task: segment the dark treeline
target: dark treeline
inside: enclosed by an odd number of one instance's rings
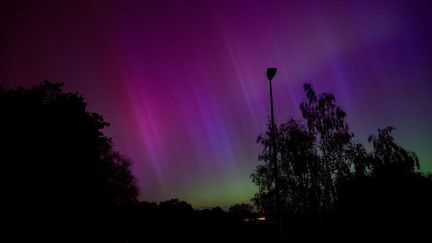
[[[131,242],[230,242],[234,241],[239,242],[273,242],[277,240],[277,227],[270,222],[256,220],[261,215],[252,211],[252,206],[248,204],[238,204],[231,206],[227,212],[219,207],[204,209],[194,209],[186,202],[176,199],[160,202],[161,203],[147,202],[140,202],[127,208],[127,212],[128,223],[130,226],[128,233],[128,240]]]
[[[250,204],[235,204],[227,212],[218,207],[200,210],[194,209],[186,202],[176,199],[156,203],[139,201],[137,184],[130,170],[130,161],[114,149],[111,139],[103,134],[102,129],[110,125],[99,115],[87,111],[85,101],[79,94],[63,92],[61,84],[44,83],[30,88],[4,89],[0,87],[0,156],[1,166],[3,231],[9,242],[195,242],[280,242],[280,236],[275,214],[275,192],[271,156],[272,146],[270,129],[258,137],[258,142],[264,146],[259,158],[259,164],[252,175],[252,180],[259,188],[253,200],[255,209]],[[420,164],[415,154],[396,144],[390,127],[378,130],[378,135],[370,136],[371,150],[367,151],[363,145],[354,140],[354,135],[345,121],[346,113],[335,103],[335,97],[329,93],[317,95],[310,85],[305,85],[306,98],[300,105],[304,120],[291,120],[276,127],[277,162],[280,172],[281,215],[283,219],[286,242],[354,242],[403,240],[407,242],[421,241],[428,232],[432,215],[432,177],[419,173]]]

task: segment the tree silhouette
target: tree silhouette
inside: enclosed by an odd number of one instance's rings
[[[412,152],[406,150],[395,143],[391,133],[393,128],[389,127],[378,130],[378,135],[369,137],[369,142],[372,142],[373,148],[369,154],[362,144],[353,141],[354,136],[345,120],[346,114],[336,103],[334,95],[327,93],[317,95],[310,84],[304,84],[306,99],[299,105],[304,121],[291,119],[276,128],[277,160],[280,173],[280,190],[283,212],[300,216],[317,215],[332,211],[341,196],[356,178],[368,177],[383,173],[394,173],[413,172],[420,167],[417,156]],[[274,197],[275,191],[271,155],[272,144],[271,135],[271,126],[269,122],[266,132],[258,136],[257,142],[264,148],[258,157],[260,163],[251,175],[253,182],[258,186],[258,190],[253,199],[256,205],[268,213],[274,213],[275,206]]]
[[[248,216],[252,213],[253,207],[252,205],[244,203],[240,203],[242,204],[235,204],[231,206],[230,207],[228,211],[229,213],[234,215],[238,217],[243,217]]]
[[[320,158],[321,183],[323,191],[322,196],[323,209],[331,209],[333,204],[338,198],[338,188],[348,181],[351,176],[350,165],[351,167],[351,149],[353,145],[351,140],[354,136],[345,120],[346,114],[341,107],[336,105],[334,95],[330,93],[325,93],[317,95],[310,84],[305,84],[304,89],[306,96],[306,100],[301,103],[300,108],[303,116],[307,123],[308,130],[315,138],[316,148]]]
[[[316,211],[319,197],[321,193],[321,189],[319,185],[319,166],[317,156],[313,146],[314,138],[307,131],[305,127],[296,120],[292,119],[285,123],[281,124],[276,130],[279,173],[281,185],[281,196],[284,212],[297,213],[302,213]],[[261,134],[257,141],[263,145],[263,152],[259,155],[259,159],[263,164],[258,165],[256,171],[251,175],[254,183],[258,185],[258,191],[254,198],[255,203],[261,208],[268,213],[273,213],[275,207],[273,198],[274,188],[274,178],[271,161],[271,144],[270,129],[266,134]]]
[[[280,170],[281,196],[286,212],[297,214],[317,214],[324,210],[330,210],[338,198],[338,189],[352,177],[351,167],[355,160],[361,160],[354,156],[361,151],[362,146],[354,144],[351,140],[354,136],[345,121],[346,114],[335,102],[335,97],[329,93],[317,95],[310,84],[305,84],[304,88],[306,99],[300,104],[300,109],[307,125],[299,121],[292,119],[276,128],[278,163]],[[274,207],[272,197],[274,193],[274,176],[271,170],[270,150],[272,145],[270,138],[270,128],[258,137],[257,142],[263,146],[263,150],[258,159],[263,163],[258,165],[255,171],[251,176],[254,183],[258,185],[258,192],[254,198],[255,203],[269,213]]]
[[[159,210],[164,213],[168,215],[187,215],[192,213],[193,209],[191,205],[184,201],[174,198],[176,199],[172,199],[165,201],[163,201],[159,203]]]
[[[387,127],[383,129],[378,129],[378,136],[370,135],[367,141],[372,142],[373,146],[372,157],[372,163],[370,165],[374,173],[378,173],[384,170],[394,170],[413,171],[420,168],[419,160],[415,153],[406,150],[394,142],[394,139],[391,133],[394,128],[392,127]]]
[[[23,229],[38,228],[38,234],[54,234],[56,228],[58,232],[76,232],[70,235],[77,235],[91,228],[104,228],[102,218],[109,217],[106,212],[116,206],[137,201],[138,190],[129,168],[131,162],[114,150],[111,139],[105,136],[101,130],[109,125],[99,114],[87,112],[84,98],[77,94],[62,92],[62,84],[54,84],[46,81],[39,85],[28,89],[19,87],[15,90],[0,89],[0,128],[1,132],[0,143],[1,148],[2,184],[6,188],[2,195],[15,221],[21,226],[29,221],[29,227]],[[41,224],[40,219],[44,219],[46,227]],[[72,220],[78,220],[78,224],[72,224]]]

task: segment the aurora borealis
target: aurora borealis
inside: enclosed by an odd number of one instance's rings
[[[255,142],[258,134],[264,131],[269,113],[268,86],[264,72],[268,66],[278,67],[278,72],[273,82],[276,121],[282,121],[291,116],[300,118],[298,106],[303,98],[302,85],[306,81],[313,84],[317,92],[329,91],[335,94],[337,101],[345,110],[356,140],[365,143],[369,134],[375,133],[376,129],[391,125],[397,128],[394,134],[400,145],[416,152],[420,159],[424,171],[432,171],[432,151],[430,147],[432,134],[432,44],[432,2],[426,1],[178,1],[10,1],[0,5],[0,84],[9,88],[34,85],[45,79],[57,82],[64,82],[66,90],[82,94],[88,103],[88,110],[101,114],[112,125],[104,132],[112,137],[117,149],[134,161],[133,171],[139,182],[142,200],[157,201],[178,197],[197,207],[214,206],[226,206],[238,202],[248,202],[255,190],[249,176],[257,164],[257,158],[260,148]]]

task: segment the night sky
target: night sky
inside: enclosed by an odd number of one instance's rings
[[[8,88],[36,85],[45,79],[65,83],[65,90],[82,94],[88,103],[88,110],[102,114],[111,125],[104,133],[113,138],[116,149],[134,161],[132,169],[139,182],[142,200],[159,201],[177,197],[199,207],[219,205],[225,207],[236,202],[249,202],[256,189],[249,176],[257,164],[257,158],[260,148],[256,143],[256,136],[265,129],[269,110],[268,83],[265,77],[266,67],[273,66],[279,69],[273,82],[276,120],[280,122],[292,116],[300,118],[299,105],[304,96],[302,86],[306,82],[312,83],[318,93],[328,91],[334,93],[338,102],[348,114],[348,121],[356,135],[355,140],[365,144],[369,134],[376,133],[376,129],[391,125],[397,128],[394,133],[398,143],[417,153],[425,171],[432,171],[432,151],[431,147],[432,127],[432,1],[219,1],[166,1],[120,1],[2,1],[0,5],[0,84]]]

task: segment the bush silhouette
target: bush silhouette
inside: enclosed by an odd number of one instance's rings
[[[334,218],[332,234],[333,240],[340,242],[364,242],[374,240],[389,242],[395,241],[406,242],[426,242],[428,232],[430,225],[428,222],[432,217],[432,181],[431,177],[421,175],[417,173],[398,170],[389,170],[383,171],[378,175],[363,177],[354,179],[342,194],[341,198],[337,205]]]

